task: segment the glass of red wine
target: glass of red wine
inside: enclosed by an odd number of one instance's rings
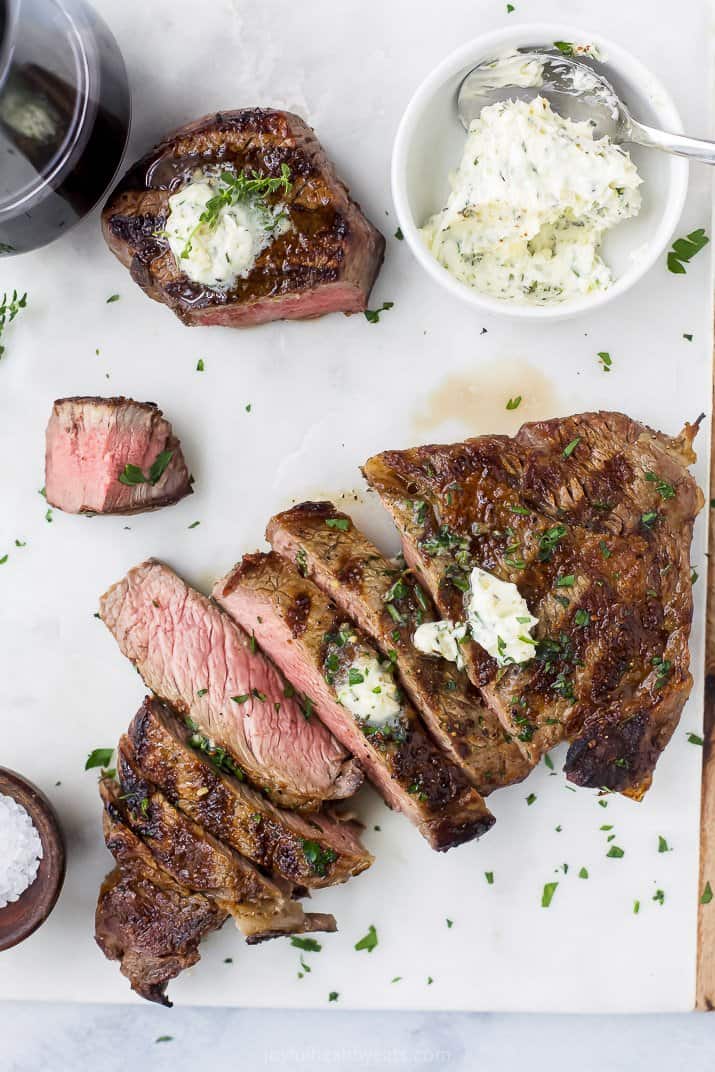
[[[108,27],[84,0],[0,0],[0,257],[20,253],[43,246],[67,231],[96,205],[108,189],[121,163],[129,131],[131,104],[126,69],[117,44]]]

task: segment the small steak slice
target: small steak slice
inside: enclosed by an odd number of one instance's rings
[[[464,586],[474,565],[516,585],[537,618],[535,658],[526,664],[502,668],[472,641],[463,646],[469,674],[532,762],[564,737],[572,743],[564,770],[574,783],[620,791],[638,798],[648,788],[657,759],[671,736],[691,688],[688,643],[692,612],[689,554],[693,522],[704,498],[686,468],[694,459],[691,442],[698,428],[689,426],[674,439],[618,413],[590,413],[524,426],[515,437],[485,436],[451,446],[432,446],[384,453],[369,460],[363,471],[400,527],[407,560],[420,572],[445,618],[464,618]]]
[[[105,809],[103,818],[104,834],[107,846],[119,863],[102,883],[95,915],[95,939],[107,959],[120,961],[121,970],[135,991],[147,1000],[168,1006],[172,1004],[166,996],[167,983],[200,959],[199,944],[204,936],[222,926],[228,916],[214,902],[181,886],[157,865],[146,846],[122,823],[111,818]]]
[[[178,882],[195,892],[208,896],[235,919],[236,925],[249,943],[286,934],[318,930],[335,930],[335,921],[333,916],[305,914],[300,903],[292,899],[293,886],[283,882],[283,889],[259,872],[256,867],[228,846],[213,837],[176,808],[137,770],[129,740],[124,736],[119,743],[117,769],[121,790],[114,781],[103,780],[101,793],[106,808],[138,836],[149,849],[159,866]]]
[[[346,881],[369,867],[374,859],[359,841],[357,824],[340,820],[322,812],[314,812],[307,816],[274,807],[263,795],[215,765],[189,744],[193,733],[167,707],[155,699],[147,697],[127,730],[136,762],[143,775],[158,786],[169,800],[208,832],[260,866],[290,882],[306,888],[321,888]]]
[[[422,655],[413,644],[414,630],[422,623],[437,620],[433,604],[412,575],[391,562],[330,502],[302,504],[275,516],[268,524],[267,537],[276,552],[293,562],[302,574],[311,578],[356,624],[376,641],[384,656],[397,652],[396,669],[403,685],[439,745],[482,794],[523,779],[531,769],[516,744],[509,740],[499,720],[486,705],[465,674],[443,659]]]
[[[321,719],[360,759],[370,777],[391,807],[403,812],[414,823],[433,848],[443,851],[486,833],[494,821],[483,800],[463,774],[431,741],[411,704],[400,696],[396,717],[378,724],[355,716],[338,699],[338,689],[352,683],[355,666],[366,661],[377,666],[378,654],[365,635],[309,580],[300,576],[290,564],[274,553],[250,555],[213,589],[215,598],[245,626],[254,630],[258,641],[311,698]]]
[[[191,480],[178,439],[174,435],[171,426],[155,403],[140,403],[127,398],[74,397],[56,400],[46,431],[46,476],[45,493],[49,505],[70,513],[132,514],[175,503],[192,492]]]
[[[149,297],[170,307],[185,324],[251,325],[273,320],[315,317],[336,311],[362,312],[384,256],[385,239],[366,219],[339,178],[311,128],[300,117],[284,111],[254,108],[212,114],[197,120],[171,134],[128,171],[109,198],[102,215],[103,234],[109,246]],[[169,197],[202,173],[234,171],[279,178],[284,165],[290,171],[291,191],[270,196],[273,203],[279,203],[288,224],[263,250],[248,273],[226,286],[210,286],[190,280],[163,237],[169,213]]]
[[[216,605],[185,584],[171,569],[154,559],[135,567],[100,599],[100,616],[116,639],[121,651],[135,664],[148,688],[193,722],[206,739],[203,746],[279,804],[315,809],[323,800],[350,796],[362,782],[362,771],[320,721],[306,719],[293,690],[263,655],[255,650],[255,642]]]

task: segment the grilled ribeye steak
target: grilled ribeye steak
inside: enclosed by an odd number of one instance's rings
[[[125,735],[120,742],[117,760],[117,771],[120,785],[105,779],[101,786],[102,797],[106,808],[138,836],[149,849],[159,866],[180,884],[215,901],[218,906],[232,916],[244,937],[251,943],[287,934],[318,930],[335,930],[335,921],[333,916],[305,914],[300,903],[292,898],[294,886],[284,881],[280,887],[239,854],[204,830],[171,804],[137,769],[130,742]]]
[[[397,654],[396,667],[400,680],[439,746],[444,750],[482,794],[523,779],[531,769],[492,711],[485,705],[477,688],[449,662],[421,654],[412,643],[415,629],[423,623],[438,620],[433,603],[411,573],[392,563],[357,529],[351,519],[328,502],[301,504],[270,519],[266,536],[276,552],[293,562],[304,576],[310,577],[350,618],[376,642],[384,655]]]
[[[135,761],[144,776],[157,785],[168,799],[205,830],[263,868],[302,888],[319,888],[343,882],[369,867],[373,858],[360,842],[356,824],[339,820],[320,811],[306,815],[277,808],[245,782],[222,770],[190,744],[193,732],[157,699],[146,698],[128,730]]]
[[[295,693],[270,662],[255,648],[255,642],[220,608],[184,583],[170,568],[153,559],[134,568],[100,599],[100,616],[114,636],[123,654],[135,664],[148,688],[184,716],[189,716],[215,757],[282,805],[315,808],[324,800],[350,796],[362,782],[362,770],[320,721],[306,719]]]
[[[46,432],[46,475],[45,492],[49,505],[70,513],[132,514],[175,503],[192,492],[191,479],[179,442],[161,411],[154,403],[141,403],[122,397],[72,397],[55,401]]]
[[[212,114],[178,129],[130,169],[109,198],[102,215],[103,232],[108,245],[150,297],[169,306],[185,324],[251,325],[273,320],[315,317],[335,311],[362,312],[384,255],[384,238],[366,219],[338,176],[311,128],[297,116],[283,111],[256,108]],[[192,180],[196,172],[214,169],[279,178],[284,165],[290,171],[290,193],[277,195],[290,224],[260,254],[248,274],[225,287],[208,286],[191,280],[182,270],[163,235],[169,214],[168,198]]]
[[[391,807],[402,812],[414,823],[433,848],[443,851],[486,833],[494,821],[483,800],[464,775],[432,742],[412,705],[400,695],[398,715],[377,723],[356,713],[338,699],[343,690],[366,681],[365,673],[377,679],[378,653],[368,639],[309,579],[301,577],[292,565],[273,553],[245,556],[241,563],[214,587],[214,596],[244,627],[253,630],[258,642],[273,658],[284,672],[310,696],[318,715],[338,738],[359,758],[369,776]],[[376,686],[378,692],[388,693],[387,672],[383,684]]]
[[[105,879],[100,890],[95,918],[95,940],[107,958],[120,961],[121,970],[137,993],[148,1000],[169,1006],[166,990],[168,982],[200,959],[199,944],[204,936],[222,926],[228,916],[215,902],[180,885],[158,866],[148,849],[118,818],[112,818],[105,808],[103,823],[106,845],[119,864]]]
[[[404,451],[389,451],[370,459],[363,470],[369,483],[377,490],[401,531],[405,554],[432,593],[445,619],[464,619],[464,589],[471,567],[477,566],[516,586],[537,618],[535,658],[526,664],[502,668],[472,640],[463,646],[468,672],[531,762],[564,737],[571,742],[564,769],[576,784],[614,789],[638,797],[648,788],[657,759],[673,733],[691,686],[688,645],[692,608],[689,554],[693,523],[704,499],[686,467],[695,460],[691,444],[697,428],[689,426],[673,439],[619,413],[590,413],[525,425],[514,438],[485,436],[451,446],[427,446]]]

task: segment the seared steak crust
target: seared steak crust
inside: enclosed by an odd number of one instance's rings
[[[335,930],[335,922],[332,916],[306,915],[298,902],[292,899],[293,885],[284,882],[281,888],[235,851],[215,838],[177,809],[137,769],[130,742],[126,736],[120,740],[117,763],[120,787],[107,779],[100,785],[105,808],[136,834],[149,849],[159,866],[178,882],[195,892],[204,894],[232,916],[247,941],[252,942],[281,935],[322,929]]]
[[[384,239],[366,219],[339,178],[311,128],[295,114],[268,109],[253,108],[212,114],[197,120],[170,135],[130,169],[109,198],[102,215],[103,232],[108,245],[150,297],[169,306],[185,324],[215,324],[239,326],[277,319],[315,317],[333,311],[362,312],[384,255]],[[293,228],[275,239],[260,255],[250,273],[227,289],[211,288],[192,282],[181,270],[161,233],[166,224],[169,196],[191,180],[195,171],[218,166],[278,177],[284,164],[289,168],[292,184],[290,195],[281,195]]]
[[[589,413],[567,418],[525,425],[514,438],[485,436],[451,446],[429,446],[403,451],[388,451],[369,460],[363,470],[400,527],[406,556],[432,593],[444,617],[463,619],[463,581],[474,564],[517,586],[539,621],[534,660],[498,674],[495,661],[472,641],[465,646],[468,673],[531,762],[563,738],[572,742],[564,770],[575,784],[614,789],[638,797],[648,788],[656,761],[671,736],[691,687],[688,646],[692,609],[689,553],[694,519],[704,498],[686,468],[694,459],[691,444],[697,428],[688,426],[674,439],[618,413]]]
[[[213,603],[187,585],[163,563],[150,560],[134,568],[100,599],[100,614],[124,654],[134,663],[148,688],[196,725],[197,729],[229,755],[252,784],[270,795],[273,801],[289,806],[316,808],[324,800],[350,796],[362,782],[362,771],[319,721],[307,721],[295,695],[273,665],[259,653],[250,637]]]
[[[180,885],[157,865],[147,847],[124,824],[105,809],[103,817],[104,836],[108,848],[119,864],[107,877],[101,887],[95,917],[95,938],[106,958],[120,961],[121,970],[137,993],[150,1001],[169,1006],[166,990],[168,982],[200,959],[199,944],[204,936],[222,926],[228,915],[215,902]]]
[[[493,816],[461,770],[434,746],[411,703],[404,702],[400,736],[381,732],[364,733],[350,712],[338,702],[336,691],[326,674],[328,653],[347,616],[308,579],[300,576],[290,564],[273,554],[246,555],[240,565],[214,587],[214,597],[245,626],[254,630],[257,641],[278,662],[285,674],[301,686],[312,699],[317,714],[359,759],[388,804],[410,818],[434,849],[445,850],[481,835],[493,825]],[[349,624],[361,650],[375,651],[368,638]],[[344,644],[340,658],[351,662],[355,644]]]
[[[412,641],[417,625],[437,619],[433,603],[411,573],[385,558],[348,517],[328,502],[306,502],[275,516],[268,524],[267,537],[275,551],[295,564],[303,575],[308,576],[352,619],[375,640],[385,656],[396,651],[398,676],[436,741],[482,794],[523,779],[531,768],[492,711],[484,703],[478,689],[448,661],[419,654]],[[338,519],[342,528],[325,522]]]
[[[155,403],[142,403],[123,397],[78,396],[55,400],[46,432],[46,472],[45,493],[49,505],[70,513],[132,514],[172,504],[192,493],[191,479],[180,445],[169,423]],[[147,477],[152,466],[165,451],[172,455],[158,480],[127,484],[119,480],[127,465],[135,466]]]
[[[322,812],[313,812],[309,817],[276,808],[261,794],[229,774],[224,773],[188,744],[192,732],[158,700],[147,697],[127,731],[136,764],[146,778],[157,785],[166,797],[206,831],[261,867],[300,887],[319,888],[343,882],[369,867],[373,858],[360,842],[355,824],[338,820]]]

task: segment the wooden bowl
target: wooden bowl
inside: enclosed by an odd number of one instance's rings
[[[0,909],[0,952],[21,942],[36,930],[48,917],[56,902],[63,884],[65,872],[65,848],[63,836],[56,813],[46,796],[35,786],[16,772],[0,767],[0,794],[10,796],[28,812],[39,835],[44,850],[34,882],[20,896],[17,900]]]

